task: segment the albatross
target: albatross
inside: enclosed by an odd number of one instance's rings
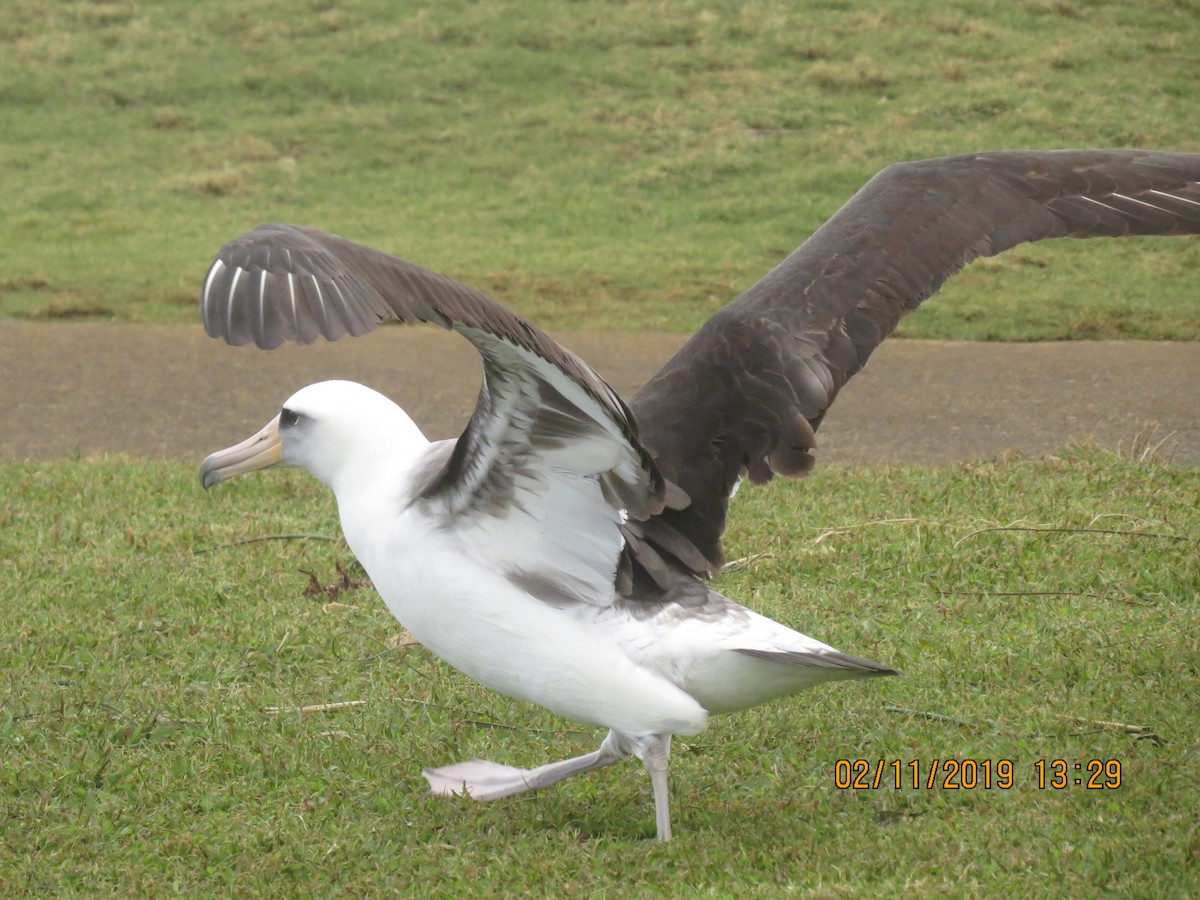
[[[363,385],[332,380],[299,389],[260,432],[202,462],[205,489],[237,474],[279,465],[302,466],[333,490],[346,540],[392,613],[421,643],[451,665],[497,691],[610,730],[597,751],[530,769],[474,760],[423,770],[433,793],[487,800],[530,791],[634,755],[650,772],[658,840],[669,840],[668,765],[672,735],[699,733],[711,715],[734,711],[825,682],[899,674],[888,666],[839,651],[722,596],[708,581],[723,565],[721,539],[731,498],[741,482],[805,475],[814,465],[815,432],[838,393],[899,321],[971,260],[1046,238],[1200,233],[1200,154],[1087,150],[985,153],[896,164],[881,171],[820,229],[759,282],[712,317],[627,404],[589,365],[533,325],[475,289],[396,257],[321,231],[287,224],[265,225],[224,245],[202,284],[201,311],[208,335],[264,348],[365,334],[387,319],[437,324],[470,340],[483,358],[483,381],[474,412],[459,439],[430,442],[397,404]]]

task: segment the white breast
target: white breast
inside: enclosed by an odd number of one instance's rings
[[[460,671],[503,694],[537,703],[567,717],[612,728],[627,734],[695,733],[703,729],[707,716],[702,706],[661,674],[634,661],[621,646],[619,629],[587,627],[595,610],[580,603],[576,609],[555,607],[531,596],[477,561],[452,531],[431,527],[418,508],[410,509],[372,528],[349,521],[343,507],[343,525],[348,541],[392,613],[418,641]]]

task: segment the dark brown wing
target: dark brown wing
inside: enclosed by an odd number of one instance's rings
[[[265,349],[290,341],[307,344],[321,335],[330,340],[371,331],[383,320],[434,323],[462,334],[475,345],[483,358],[485,376],[476,411],[454,450],[442,478],[430,488],[454,512],[477,506],[512,503],[514,475],[530,454],[554,454],[566,444],[589,442],[610,448],[616,457],[611,470],[598,473],[605,496],[635,517],[649,517],[661,509],[668,491],[651,458],[638,439],[633,419],[622,399],[588,365],[538,329],[482,293],[445,276],[365,246],[320,231],[289,225],[266,225],[225,245],[207,273],[201,297],[201,314],[208,334],[238,345],[252,342]]]
[[[802,246],[728,307],[717,313],[630,402],[642,435],[665,477],[681,486],[692,500],[685,510],[668,510],[646,525],[646,539],[660,545],[679,538],[702,551],[714,569],[721,564],[721,541],[730,493],[743,473],[758,483],[777,475],[802,475],[813,466],[814,432],[841,388],[903,317],[939,289],[945,280],[975,258],[994,255],[1021,243],[1057,237],[1200,234],[1200,155],[1126,151],[992,152],[898,164],[881,171]]]

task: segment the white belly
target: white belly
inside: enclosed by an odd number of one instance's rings
[[[473,562],[447,533],[415,526],[402,514],[389,535],[347,533],[348,540],[392,613],[417,640],[451,665],[496,691],[539,704],[566,717],[605,726],[631,736],[670,733],[692,734],[704,729],[706,714],[702,706],[668,679],[635,661],[622,649],[618,633],[597,625],[592,609],[583,604],[562,610],[530,596],[503,577]]]

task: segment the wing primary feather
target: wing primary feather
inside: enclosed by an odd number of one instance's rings
[[[321,333],[327,338],[331,340],[336,332],[332,325],[330,313],[318,278],[314,275],[309,275],[316,293],[316,299],[322,324],[321,329]]]
[[[258,343],[263,343],[266,339],[266,326],[267,304],[266,292],[269,275],[268,271],[264,268],[260,274],[258,293],[258,330],[255,336]]]
[[[201,308],[202,320],[207,334],[214,337],[219,335],[212,317],[212,306],[211,291],[213,283],[219,272],[223,272],[226,268],[225,263],[219,257],[212,264],[205,280],[202,296]]]
[[[286,274],[290,309],[292,324],[292,337],[299,339],[301,334],[295,287],[295,278],[289,270]],[[288,256],[290,260],[290,252]]]
[[[1174,194],[1152,189],[1147,192],[1147,193],[1200,208],[1200,200],[1195,200],[1178,194]]]
[[[245,337],[238,334],[235,329],[234,313],[237,287],[238,282],[244,270],[240,266],[235,268],[230,284],[226,310],[226,326],[229,330],[230,334],[235,338],[235,343],[245,343]]]

